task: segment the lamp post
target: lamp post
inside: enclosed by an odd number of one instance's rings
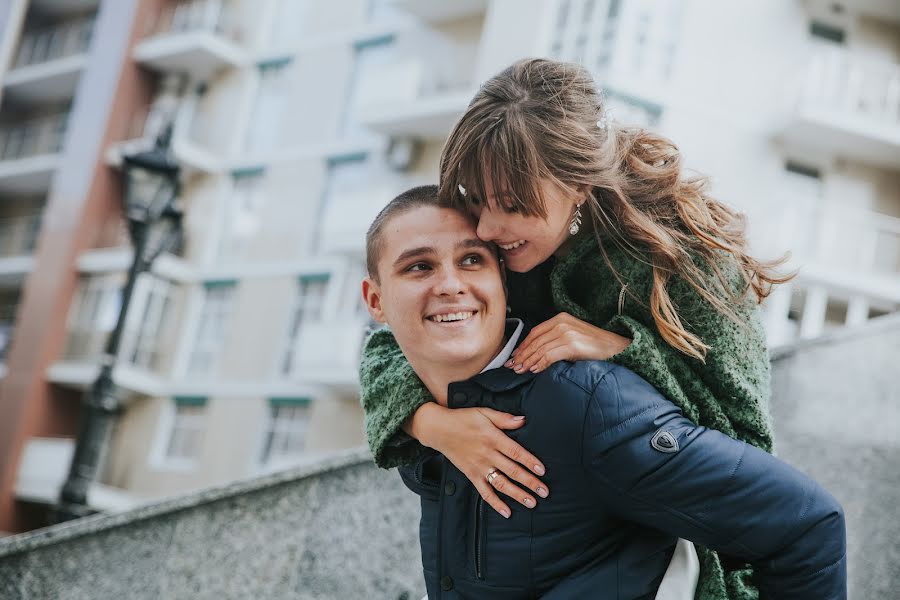
[[[179,166],[170,153],[171,126],[161,133],[153,149],[123,156],[124,189],[123,194],[123,209],[133,246],[134,253],[123,290],[120,310],[115,327],[108,337],[100,365],[100,371],[85,397],[85,410],[67,480],[63,485],[54,517],[54,521],[67,521],[93,513],[87,502],[88,489],[95,477],[107,433],[121,406],[113,376],[119,345],[136,280],[140,274],[149,270],[154,260],[164,252],[173,250],[180,243],[182,232],[182,212],[175,206],[179,189]]]

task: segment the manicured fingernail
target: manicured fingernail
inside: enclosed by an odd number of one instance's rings
[[[501,515],[505,517],[503,518],[509,519],[510,517],[510,513],[508,510],[504,509],[503,508],[500,512]]]
[[[545,472],[544,467],[540,465],[534,465],[533,469],[536,474],[543,475]]]
[[[513,365],[514,364],[512,359],[510,359],[503,365],[506,367],[512,367]]]
[[[521,415],[517,416],[515,416],[514,415],[513,420],[517,421],[521,421],[525,419],[525,416]]]
[[[532,507],[534,504],[533,500],[531,498],[527,497],[523,499],[523,503],[528,507]]]
[[[537,372],[538,368],[538,365],[534,365],[528,370],[531,372]]]
[[[548,496],[548,492],[542,487],[538,487],[536,491],[541,498],[545,498]]]

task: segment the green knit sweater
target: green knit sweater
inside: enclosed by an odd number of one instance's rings
[[[685,325],[710,347],[705,363],[678,352],[661,339],[648,308],[652,280],[650,266],[612,244],[605,245],[609,258],[626,285],[626,294],[604,260],[593,237],[587,234],[563,260],[552,260],[526,274],[508,274],[509,300],[514,315],[540,322],[562,310],[595,325],[633,339],[628,348],[610,360],[636,372],[682,409],[688,419],[771,452],[773,437],[768,414],[769,362],[762,327],[751,295],[731,310],[746,323],[741,325],[716,311],[684,281],[673,278],[668,291]],[[424,403],[433,400],[423,383],[419,380],[388,330],[379,330],[367,339],[360,368],[361,399],[366,415],[366,432],[377,465],[386,468],[412,462],[425,448],[401,431],[401,424]],[[700,575],[696,600],[756,600],[758,593],[750,583],[751,570],[725,572],[717,554],[699,545]],[[720,266],[735,286],[743,285],[733,262],[725,259]]]

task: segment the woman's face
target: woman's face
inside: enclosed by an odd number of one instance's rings
[[[477,235],[481,240],[496,243],[507,268],[515,272],[526,272],[541,264],[558,251],[570,240],[569,227],[576,205],[584,200],[584,194],[575,193],[560,187],[546,179],[539,180],[540,190],[546,206],[547,219],[537,216],[525,216],[513,208],[503,194],[497,195],[492,188],[489,179],[485,183],[486,198],[471,204],[473,213],[478,220]]]

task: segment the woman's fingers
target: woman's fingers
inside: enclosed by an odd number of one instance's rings
[[[522,372],[530,367],[540,358],[542,349],[548,344],[553,344],[558,343],[561,333],[556,327],[546,332],[534,339],[516,353],[515,357],[510,359],[512,363],[511,366],[517,372]]]
[[[536,477],[517,463],[505,457],[501,457],[497,459],[497,467],[507,478],[524,486],[532,491],[542,498],[546,498],[549,494],[547,487]],[[516,497],[521,503],[525,495],[520,498]],[[493,486],[498,490],[497,486]],[[495,477],[494,481],[497,481]]]
[[[521,415],[515,415],[487,408],[480,408],[480,412],[490,420],[493,425],[499,429],[508,430],[520,428],[525,422],[525,417]]]
[[[511,514],[509,507],[502,501],[492,487],[487,482],[482,475],[477,482],[471,479],[483,500],[497,512],[505,518],[509,518]]]
[[[526,492],[516,485],[512,483],[502,471],[498,469],[493,477],[491,477],[491,487],[498,492],[503,494],[517,501],[527,508],[535,508],[536,502],[532,495]]]

